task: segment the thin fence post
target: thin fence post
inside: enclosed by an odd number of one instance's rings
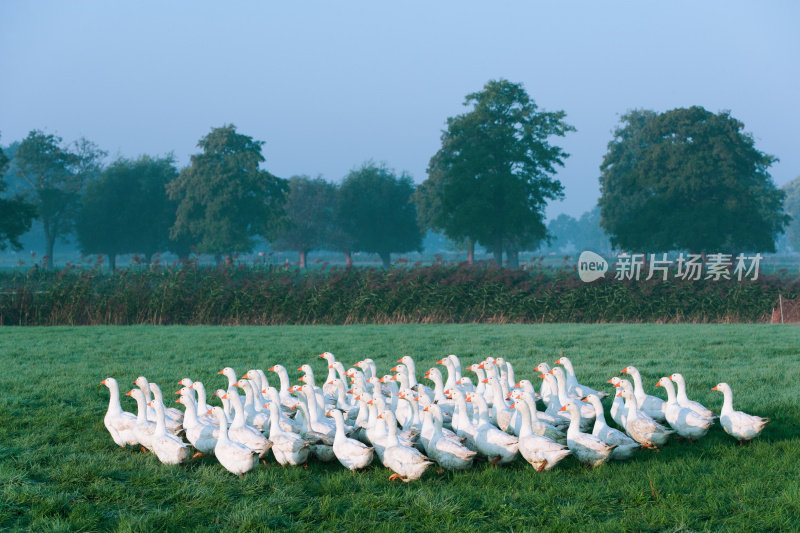
[[[779,294],[779,304],[781,319],[781,324],[784,324],[784,318],[782,302],[782,296],[783,295]]]

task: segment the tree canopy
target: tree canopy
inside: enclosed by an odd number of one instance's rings
[[[168,199],[165,186],[178,176],[172,155],[161,158],[142,156],[135,160],[119,158],[106,168],[98,179],[89,183],[82,197],[82,208],[77,220],[76,229],[83,253],[100,253],[109,255],[109,265],[112,270],[116,267],[116,254],[142,253],[148,263],[153,254],[170,249],[169,230],[173,223],[176,204]]]
[[[22,249],[18,238],[30,229],[32,221],[36,214],[35,206],[25,201],[21,197],[17,196],[9,199],[0,197],[0,250],[4,250],[10,244],[13,249]],[[6,190],[7,185],[4,179],[4,175],[9,165],[9,160],[0,148],[0,195]]]
[[[557,166],[562,166],[568,154],[547,140],[553,136],[562,136],[575,129],[564,121],[564,111],[548,112],[540,110],[522,86],[502,79],[489,81],[481,91],[467,95],[464,105],[473,107],[469,112],[447,119],[447,128],[441,135],[441,148],[430,160],[427,179],[420,187],[417,196],[423,221],[432,229],[442,231],[454,241],[478,242],[492,250],[497,263],[501,265],[503,251],[507,252],[512,266],[516,266],[518,251],[528,248],[535,249],[548,233],[543,219],[546,201],[563,197],[563,186],[554,176]]]
[[[306,268],[306,256],[310,251],[326,247],[333,247],[330,237],[335,230],[338,195],[337,186],[320,178],[312,179],[307,176],[294,176],[289,179],[289,189],[284,206],[286,217],[284,224],[278,229],[276,239],[271,243],[273,248],[280,250],[292,250],[300,253],[300,268]]]
[[[30,188],[26,196],[36,207],[45,234],[47,266],[52,268],[53,260],[53,249],[56,238],[65,237],[72,232],[80,205],[80,196],[86,183],[97,176],[101,169],[101,163],[105,153],[89,141],[82,139],[65,148],[60,137],[34,130],[19,144],[14,156],[13,163],[17,175],[23,178]]]
[[[265,160],[261,152],[263,142],[238,133],[234,124],[213,129],[197,143],[202,152],[191,156],[191,162],[168,187],[169,197],[178,203],[175,223],[171,230],[172,239],[190,239],[195,245],[197,252],[215,255],[219,261],[223,254],[252,251],[256,235],[267,236],[272,232],[283,215],[283,203],[287,187],[286,182],[259,167]]]
[[[337,216],[339,224],[346,234],[352,237],[353,250],[379,254],[385,268],[391,265],[390,256],[392,252],[400,253],[421,250],[422,234],[417,223],[416,207],[413,202],[414,188],[413,180],[404,173],[399,177],[390,169],[383,165],[376,165],[370,162],[357,169],[350,172],[341,185],[339,207]]]
[[[613,245],[626,249],[651,252],[683,249],[698,252],[742,251],[774,251],[775,238],[788,220],[782,208],[783,194],[772,181],[767,169],[777,158],[757,150],[751,135],[743,131],[744,125],[726,111],[715,114],[697,106],[659,113],[645,110],[630,111],[621,117],[622,125],[616,129],[601,166],[601,224],[610,235]]]

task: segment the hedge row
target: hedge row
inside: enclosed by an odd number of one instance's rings
[[[799,280],[771,276],[752,281],[619,281],[604,278],[589,284],[580,281],[574,271],[526,272],[480,266],[435,266],[414,268],[329,270],[308,272],[244,268],[201,268],[194,266],[151,270],[127,269],[111,275],[95,270],[66,269],[58,273],[35,271],[0,274],[0,324],[9,325],[247,324],[254,325],[298,324],[506,322],[752,322],[768,320],[780,294],[791,299],[800,294]]]

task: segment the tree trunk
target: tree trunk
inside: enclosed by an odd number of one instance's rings
[[[519,269],[519,251],[514,250],[512,251],[507,251],[507,255],[509,264],[508,267],[512,269]]]
[[[475,243],[473,239],[469,238],[467,242],[467,261],[468,265],[473,265],[474,263],[474,255]]]
[[[222,265],[222,258],[221,254],[217,253],[218,254],[214,254],[214,257],[217,268],[218,267]]]
[[[503,246],[502,245],[502,237],[495,238],[493,250],[494,261],[498,267],[502,267]]]
[[[353,262],[351,252],[349,251],[345,251],[344,253],[346,261],[346,265],[344,265],[348,268],[353,266]]]
[[[51,269],[54,263],[53,259],[54,247],[55,235],[51,231],[47,224],[43,224],[44,231],[46,243],[46,251],[45,255],[43,259],[43,267],[46,269]]]
[[[379,253],[379,255],[382,261],[384,269],[389,269],[391,266],[391,253],[389,252],[382,252],[384,253]]]
[[[112,273],[116,270],[116,253],[108,253],[109,261],[109,268]]]
[[[302,249],[299,253],[300,266],[301,270],[306,268],[306,258],[307,252],[303,250]]]

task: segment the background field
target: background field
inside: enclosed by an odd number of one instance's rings
[[[153,531],[166,529],[324,531],[525,530],[560,531],[797,530],[800,511],[800,403],[797,398],[800,375],[800,330],[797,326],[723,325],[418,325],[369,326],[0,328],[0,483],[0,529]],[[364,473],[350,473],[337,464],[310,463],[308,469],[281,467],[271,460],[240,481],[209,458],[176,467],[161,465],[153,455],[117,448],[102,425],[109,392],[97,383],[109,375],[118,378],[124,390],[139,375],[146,375],[171,395],[181,377],[200,379],[212,390],[226,383],[216,372],[228,364],[239,372],[282,362],[296,378],[298,365],[308,361],[322,377],[324,362],[314,356],[327,349],[349,365],[369,355],[384,373],[404,353],[416,357],[419,375],[443,355],[456,352],[467,363],[489,355],[502,356],[514,362],[518,377],[533,377],[532,367],[540,361],[554,362],[560,349],[574,360],[580,381],[609,390],[606,380],[630,363],[639,367],[650,393],[658,377],[678,371],[686,375],[690,395],[718,412],[723,396],[709,389],[721,380],[733,386],[735,407],[773,419],[761,437],[748,447],[740,447],[716,425],[708,437],[694,445],[673,441],[661,453],[642,451],[633,461],[587,470],[570,457],[552,472],[538,473],[521,460],[498,470],[482,462],[468,472],[438,475],[429,471],[418,483],[388,483],[389,471],[375,464]],[[133,411],[135,403],[123,396],[123,408]]]

